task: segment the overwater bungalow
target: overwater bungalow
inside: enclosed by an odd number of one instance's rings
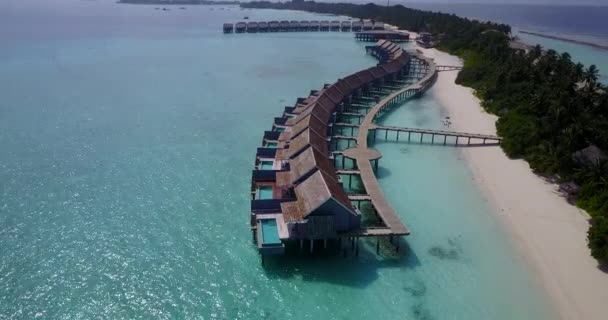
[[[254,33],[258,32],[258,23],[256,22],[248,22],[247,25],[247,32],[250,33]]]
[[[383,83],[400,75],[408,68],[409,56],[399,47],[386,41],[377,43],[377,50],[388,59],[377,66],[360,71],[314,91],[307,98],[298,98],[295,105],[284,107],[283,116],[274,119],[272,130],[263,132],[262,147],[257,148],[255,166],[252,174],[251,195],[251,226],[259,252],[263,255],[284,253],[287,243],[298,243],[301,251],[305,244],[312,251],[316,243],[323,243],[324,248],[328,241],[352,241],[355,252],[356,238],[363,236],[401,236],[409,233],[388,206],[373,207],[385,225],[371,228],[361,227],[361,213],[353,204],[343,188],[342,181],[335,167],[334,138],[344,139],[333,134],[337,117],[355,96],[365,96],[367,91]]]
[[[269,31],[272,32],[278,32],[280,30],[280,26],[279,21],[270,21],[268,24]]]
[[[308,31],[309,27],[309,21],[305,20],[301,20],[303,21],[300,21],[300,31]]]
[[[351,29],[351,22],[349,21],[342,21],[341,24],[341,31],[346,32],[350,31]]]
[[[319,31],[320,29],[320,22],[315,20],[311,20],[309,24],[309,30],[312,31]]]
[[[404,32],[397,31],[381,30],[371,30],[369,31],[356,32],[355,37],[358,41],[372,42],[376,42],[380,40],[388,40],[394,42],[404,42],[409,41],[409,34]]]
[[[247,28],[247,24],[244,22],[237,22],[235,26],[235,32],[238,33],[242,33],[246,32]]]
[[[231,23],[224,23],[223,26],[223,32],[226,33],[233,33],[234,29],[234,25]]]
[[[286,20],[282,20],[284,21],[280,21],[279,26],[280,26],[279,30],[283,32],[285,32],[289,31],[290,26],[290,22]]]
[[[364,21],[363,24],[362,30],[366,31],[371,30],[373,29],[374,25],[372,21],[366,20],[368,21]]]
[[[266,22],[259,22],[258,25],[258,31],[261,32],[268,32],[269,28],[269,24]]]
[[[340,25],[341,27],[340,21],[331,21],[330,24],[330,30],[333,31],[340,31]]]
[[[321,21],[320,24],[320,31],[329,31],[330,29],[330,22],[328,21]]]
[[[290,21],[290,31],[300,31],[300,22],[295,20],[291,20],[293,21]]]
[[[352,31],[353,31],[357,32],[362,30],[363,24],[363,22],[361,21],[353,21],[352,24]]]

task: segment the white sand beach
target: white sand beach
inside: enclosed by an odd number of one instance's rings
[[[562,319],[572,320],[576,319],[593,320],[606,319],[608,312],[608,274],[600,270],[595,260],[591,257],[586,241],[589,217],[585,212],[569,204],[558,194],[556,185],[547,182],[533,173],[525,161],[509,159],[499,147],[465,147],[461,150],[473,173],[473,177],[485,196],[512,236],[515,245],[536,274],[540,284],[545,288],[551,301]],[[434,91],[452,122],[451,130],[457,131],[492,134],[496,134],[495,125],[496,117],[485,112],[471,89],[455,84],[456,71],[440,72]],[[427,56],[435,59],[438,65],[462,65],[460,59],[434,49],[419,49]]]

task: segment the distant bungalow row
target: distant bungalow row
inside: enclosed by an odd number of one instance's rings
[[[285,20],[281,21],[257,22],[239,22],[235,24],[229,23],[224,23],[223,28],[224,33],[243,33],[247,32],[251,33],[262,32],[293,32],[316,31],[345,31],[343,32],[354,31],[385,30],[385,26],[383,22],[363,21],[305,21],[307,20],[299,21],[294,20],[290,21]]]
[[[399,46],[384,39],[369,49],[380,62],[377,66],[357,72],[319,90],[313,90],[308,98],[299,98],[294,106],[285,107],[282,117],[275,118],[271,131],[264,132],[262,144],[257,150],[251,185],[251,210],[250,223],[254,240],[261,255],[283,254],[288,243],[301,250],[305,247],[312,252],[315,244],[326,247],[329,240],[342,245],[350,241],[358,253],[358,237],[401,236],[410,233],[401,223],[395,229],[386,226],[372,227],[362,225],[362,212],[354,205],[355,199],[346,193],[340,173],[336,168],[336,155],[340,154],[337,141],[343,132],[338,128],[346,115],[355,115],[352,110],[360,106],[362,101],[367,101],[372,105],[379,101],[380,95],[386,94],[389,89],[404,83],[409,74],[412,57]]]

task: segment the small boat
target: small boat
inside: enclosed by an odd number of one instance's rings
[[[185,7],[181,7],[178,9],[182,10],[186,10],[186,8]]]
[[[250,17],[246,16],[242,19],[248,20],[249,18]]]

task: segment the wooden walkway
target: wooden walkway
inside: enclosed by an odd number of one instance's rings
[[[463,67],[461,66],[443,65],[437,65],[436,68],[437,71],[451,71],[462,70]]]
[[[376,164],[381,155],[375,150],[368,147],[368,139],[369,131],[376,129],[376,125],[372,124],[374,120],[379,113],[395,103],[399,103],[426,90],[432,83],[436,76],[435,65],[433,61],[420,55],[415,55],[416,58],[423,59],[429,67],[426,75],[417,82],[391,94],[372,107],[358,127],[357,146],[343,151],[342,155],[347,158],[355,160],[364,187],[374,208],[386,227],[390,232],[385,229],[383,235],[407,235],[411,233],[385,198],[376,179],[373,166],[372,161]],[[351,124],[340,124],[346,126]]]
[[[430,143],[434,145],[436,136],[443,137],[442,145],[446,145],[448,136],[454,138],[454,145],[459,145],[459,139],[466,139],[466,145],[497,145],[501,143],[502,138],[492,135],[458,132],[439,130],[412,128],[389,126],[384,126],[372,125],[368,128],[374,132],[372,137],[375,141],[378,131],[384,130],[385,134],[385,139],[388,140],[388,132],[397,132],[394,136],[395,140],[399,142],[399,133],[402,132],[407,133],[407,138],[408,142],[411,141],[411,134],[414,133],[419,135],[421,144],[422,143],[425,135],[432,137]],[[474,139],[472,143],[472,139]]]

